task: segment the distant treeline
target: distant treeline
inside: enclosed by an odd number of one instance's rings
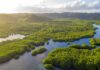
[[[100,13],[73,13],[69,12],[65,12],[63,13],[49,13],[41,14],[37,14],[40,15],[45,16],[51,18],[77,18],[82,19],[95,20],[99,20],[100,18]]]

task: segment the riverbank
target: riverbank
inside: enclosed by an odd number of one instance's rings
[[[49,40],[50,38],[54,39],[52,38],[56,39],[60,38],[60,40],[67,39],[67,38],[64,38],[68,36],[68,38],[69,39],[73,38],[74,36],[76,37],[77,35],[77,38],[80,38],[80,35],[82,33],[83,31],[84,36],[87,34],[84,34],[84,31],[88,30],[92,30],[93,29],[93,30],[92,34],[94,32],[94,28],[92,28],[94,26],[90,26],[92,25],[86,23],[82,24],[78,23],[67,25],[69,23],[63,23],[63,26],[59,25],[61,24],[61,21],[58,25],[56,22],[56,24],[52,24],[52,25],[53,28],[50,27],[49,29],[49,26],[47,30],[47,28],[42,30],[38,32],[36,32],[33,34],[32,34],[24,39],[22,40],[17,40],[13,42],[7,43],[4,44],[6,45],[1,45],[0,48],[1,46],[0,50],[1,49],[0,53],[1,57],[4,57],[4,58],[1,59],[4,59],[5,58],[6,61],[7,58],[5,57],[6,56],[10,56],[8,58],[12,59],[10,58],[16,57],[16,55],[18,56],[26,51],[28,51],[32,49],[34,49],[35,46],[40,46],[38,45],[44,44],[44,45],[47,49],[48,51],[44,54],[43,55],[43,56],[47,55],[47,53],[55,48],[64,47],[68,46],[68,43],[64,42],[53,42],[55,41],[49,42],[47,45],[48,40],[51,41]],[[69,35],[67,35],[68,30],[70,32],[73,33],[71,34],[69,33]],[[85,28],[88,24],[89,26],[89,28]],[[78,30],[77,29],[79,30],[76,32],[75,33],[74,31]],[[27,60],[26,64],[28,62],[28,58]],[[61,27],[60,29],[59,31],[59,27]],[[39,56],[38,54],[36,57]],[[74,29],[71,29],[72,27]],[[74,35],[72,35],[72,34],[74,33]],[[29,58],[33,59],[30,57],[29,57]],[[20,60],[20,59],[21,58],[17,59]],[[56,27],[57,25],[57,28],[55,28]],[[63,34],[62,32],[63,29]],[[41,67],[41,62],[40,65]],[[69,30],[73,30],[71,31]],[[80,33],[79,35],[78,33],[79,33]],[[32,70],[31,68],[30,70]],[[65,26],[66,25],[68,26]],[[70,28],[67,28],[68,27]],[[91,33],[90,34],[91,36]],[[6,55],[4,56],[3,55],[4,55]],[[54,25],[54,27],[53,26]]]

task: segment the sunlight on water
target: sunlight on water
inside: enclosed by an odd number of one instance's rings
[[[22,39],[26,36],[19,34],[11,34],[13,35],[9,35],[9,36],[4,38],[0,38],[0,42],[6,41],[9,40]]]
[[[68,46],[72,44],[77,44],[82,45],[84,43],[88,45],[89,45],[89,42],[90,38],[81,38],[83,39],[76,40],[72,42],[71,41],[69,45],[68,42],[54,42],[52,39],[48,41],[48,44],[47,41],[44,45],[48,50],[48,51],[42,54],[40,54],[36,56],[32,56],[31,53],[32,52],[27,52],[23,55],[19,57],[19,59],[15,60],[17,59],[13,59],[6,63],[0,64],[0,70],[45,70],[45,69],[42,63],[42,59],[45,58],[48,53],[49,52],[54,49],[57,48],[62,48],[63,46],[63,48]],[[2,38],[4,39],[8,40],[7,39],[11,40],[18,39],[22,39],[26,36],[18,34],[14,34],[9,36],[6,38]],[[95,38],[100,38],[100,26],[96,25],[93,26],[97,28],[95,32],[97,33],[92,37]],[[57,69],[55,70],[59,70],[61,69]],[[1,37],[0,40],[2,39]]]

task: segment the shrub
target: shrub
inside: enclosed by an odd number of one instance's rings
[[[42,46],[32,51],[32,55],[34,56],[41,53],[45,52],[47,49],[44,47]]]
[[[88,45],[84,44],[82,44],[82,48],[84,48],[84,49],[88,47]]]
[[[80,45],[74,44],[68,47],[73,48],[81,49],[79,48],[81,48]]]
[[[54,68],[52,64],[45,64],[44,67],[49,70],[54,70]]]

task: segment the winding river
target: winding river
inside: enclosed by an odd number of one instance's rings
[[[40,54],[36,56],[32,56],[30,52],[27,52],[23,55],[18,58],[20,59],[13,59],[8,62],[1,64],[0,65],[0,70],[45,70],[41,61],[42,61],[43,57],[44,59],[45,57],[49,51],[53,50],[55,48],[61,47],[65,47],[71,45],[67,42],[54,42],[53,40],[49,40],[47,44],[46,42],[44,45],[48,50],[46,53]],[[90,38],[83,38],[72,42],[69,43],[73,44],[77,44],[82,45],[83,43],[89,45],[91,44],[89,42]],[[100,26],[93,24],[93,26],[97,28],[95,32],[97,33],[91,38],[100,38]],[[18,39],[20,39],[19,37]]]

